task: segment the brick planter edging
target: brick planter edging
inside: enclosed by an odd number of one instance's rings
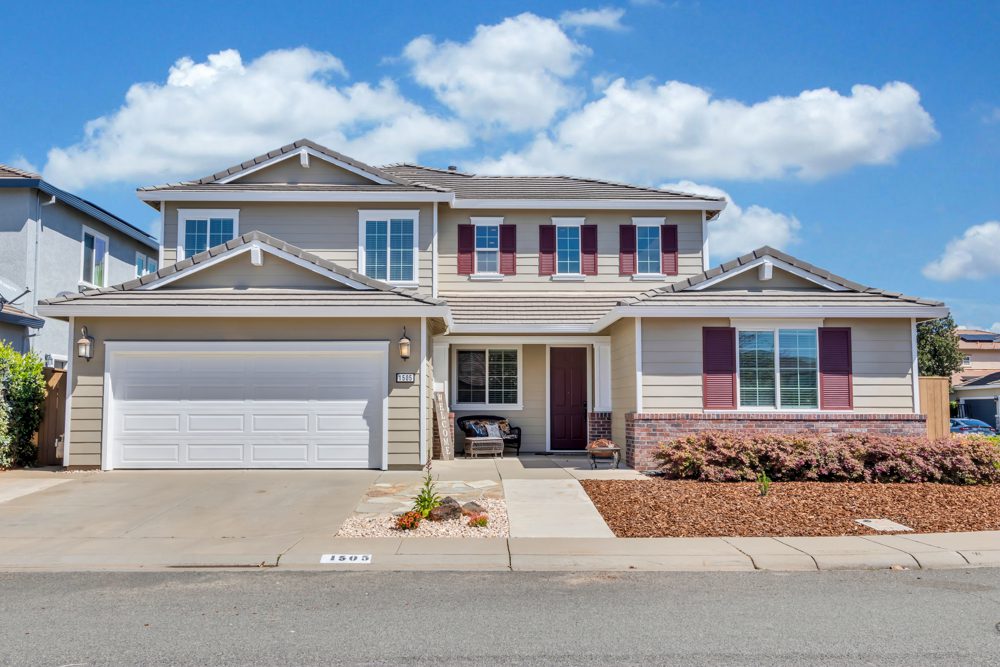
[[[849,413],[821,412],[812,413],[627,413],[625,426],[626,436],[625,450],[627,464],[638,470],[656,469],[654,454],[661,443],[679,436],[695,434],[707,430],[740,431],[747,430],[792,434],[803,431],[823,433],[845,433],[872,432],[884,435],[926,436],[926,415],[910,413]]]

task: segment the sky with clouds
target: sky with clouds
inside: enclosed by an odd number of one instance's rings
[[[420,3],[175,3],[149,6],[109,2],[15,5],[4,9],[4,22],[22,27],[5,32],[0,113],[0,162],[28,168],[154,232],[157,215],[133,196],[136,186],[199,177],[304,136],[373,164],[408,161],[493,173],[565,173],[726,195],[731,205],[711,227],[713,264],[767,243],[862,283],[949,302],[959,324],[1000,329],[1000,69],[1000,43],[975,37],[1000,34],[1000,4],[967,2],[957,6],[931,2],[741,3],[696,1],[473,3],[441,0],[430,9]]]

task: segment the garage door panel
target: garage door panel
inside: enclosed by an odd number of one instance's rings
[[[334,350],[308,353],[278,351],[230,352],[220,349],[211,351],[113,352],[111,357],[112,395],[110,448],[113,466],[140,468],[364,468],[381,465],[383,420],[384,354],[363,350]]]

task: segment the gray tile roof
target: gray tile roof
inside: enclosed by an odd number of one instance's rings
[[[603,294],[579,293],[503,294],[474,293],[450,294],[444,297],[451,309],[453,322],[455,326],[496,325],[579,325],[583,328],[593,324],[610,311],[620,299],[620,295],[608,293]]]
[[[32,315],[4,301],[0,300],[0,321],[12,324],[26,326],[37,329],[43,327],[45,322],[43,318]]]
[[[39,174],[20,169],[15,167],[3,164],[0,164],[0,178],[15,178],[38,179],[42,178]]]
[[[1000,372],[993,372],[986,375],[981,376],[963,383],[958,386],[965,387],[973,387],[986,386],[1000,383]]]
[[[505,176],[479,175],[456,171],[444,170],[405,163],[385,166],[383,170],[409,182],[441,188],[455,193],[457,197],[467,199],[619,199],[682,201],[695,201],[724,204],[723,198],[632,185],[597,179],[556,175],[552,176]]]
[[[143,299],[155,291],[138,291],[139,287],[170,276],[187,272],[222,253],[233,250],[253,242],[257,242],[285,252],[321,268],[366,286],[370,290],[350,290],[356,294],[369,294],[374,291],[395,294],[409,304],[444,305],[443,301],[373,279],[312,254],[259,231],[253,231],[235,238],[225,244],[214,247],[149,274],[115,286],[85,290],[81,292],[65,294],[40,302],[45,305],[52,305],[83,300],[96,303],[108,297],[116,298],[121,297],[131,302]],[[234,303],[245,290],[235,293],[230,291],[225,303]],[[167,294],[179,294],[183,290],[171,289],[163,292]],[[205,290],[189,290],[201,293]],[[305,290],[313,293],[322,291]],[[119,298],[115,303],[123,303]]]
[[[912,305],[943,306],[943,303],[870,287],[851,281],[768,246],[764,246],[703,273],[672,284],[646,291],[640,295],[622,300],[621,305],[638,307],[681,304],[690,305],[747,305],[765,300],[780,305],[811,305],[830,304],[863,306]],[[843,287],[846,291],[792,290],[767,290],[759,291],[714,289],[710,291],[691,289],[705,281],[735,270],[765,256],[780,260],[817,277]]]
[[[161,290],[137,291],[104,291],[87,295],[82,301],[88,309],[109,306],[125,306],[136,308],[152,306],[171,307],[193,307],[204,308],[204,314],[209,316],[228,307],[255,307],[273,309],[275,315],[280,315],[281,309],[306,307],[313,308],[335,307],[340,308],[354,307],[375,308],[387,306],[426,306],[426,302],[401,292],[391,291],[340,289],[267,289],[263,288],[233,289],[199,289],[165,288]],[[79,299],[64,300],[52,300],[48,303],[56,306],[69,302],[74,306],[80,303]]]

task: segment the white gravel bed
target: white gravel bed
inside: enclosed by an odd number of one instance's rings
[[[487,527],[479,528],[467,526],[468,517],[464,516],[458,519],[438,522],[423,520],[415,530],[400,530],[395,528],[396,517],[390,514],[355,513],[347,519],[338,532],[335,537],[359,537],[363,538],[376,537],[461,537],[466,538],[509,537],[509,527],[505,501],[501,499],[485,499],[477,501],[487,510],[489,521]]]

